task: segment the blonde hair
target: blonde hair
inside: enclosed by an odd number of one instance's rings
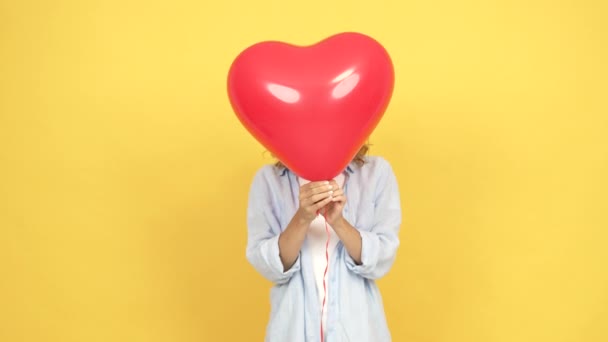
[[[368,153],[370,144],[366,142],[359,150],[355,156],[352,161],[358,165],[361,166],[366,163],[365,162],[365,157]],[[283,163],[280,161],[275,162],[275,166],[280,168],[285,167]]]

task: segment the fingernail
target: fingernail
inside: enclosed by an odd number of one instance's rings
[[[333,195],[333,191],[329,191],[330,197],[331,195],[332,193]]]
[[[328,185],[330,186],[327,188],[332,189],[333,188],[332,185]]]
[[[325,181],[325,184],[329,184],[329,181]]]

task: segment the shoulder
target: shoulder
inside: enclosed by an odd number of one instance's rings
[[[256,170],[255,177],[271,178],[275,178],[278,177],[283,173],[284,169],[276,166],[272,164],[266,164]]]
[[[381,156],[367,156],[363,165],[359,167],[358,172],[359,173],[356,178],[363,184],[367,186],[373,185],[379,189],[392,188],[397,187],[397,179],[392,167],[388,160]]]
[[[266,164],[259,168],[255,173],[251,182],[251,186],[252,190],[260,191],[264,190],[268,190],[272,189],[276,187],[281,183],[281,179],[285,172],[285,168],[278,167],[272,164]]]
[[[365,156],[365,163],[360,167],[360,171],[371,176],[382,177],[393,173],[392,167],[387,159],[381,156]]]

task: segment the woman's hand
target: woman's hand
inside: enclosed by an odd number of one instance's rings
[[[305,184],[300,187],[299,202],[299,208],[284,231],[279,237],[279,254],[285,271],[289,270],[295,262],[300,252],[301,247],[311,223],[315,219],[318,214],[319,210],[332,201],[333,190],[338,187],[327,181],[320,182],[312,182]]]
[[[333,193],[332,200],[322,211],[325,216],[326,220],[331,226],[343,244],[349,254],[357,265],[361,265],[362,241],[360,232],[345,219],[343,215],[343,210],[347,200],[343,191],[343,189],[339,188],[337,183],[334,181],[329,183],[336,189]]]
[[[346,198],[344,194],[343,189],[340,188],[335,180],[331,180],[330,184],[334,190],[332,194],[331,200],[321,211],[322,214],[324,214],[327,221],[332,227],[340,223],[343,218],[343,210],[346,203]]]
[[[331,203],[334,198],[333,194],[338,190],[339,190],[336,181],[319,181],[317,182],[312,182],[305,184],[300,187],[299,200],[299,207],[296,215],[297,215],[308,223],[312,222],[322,208]]]

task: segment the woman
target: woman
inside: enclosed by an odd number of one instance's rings
[[[389,163],[384,158],[365,156],[368,148],[365,144],[343,173],[331,181],[311,182],[301,179],[281,164],[264,166],[254,177],[249,196],[247,258],[257,271],[274,284],[271,290],[271,315],[266,331],[266,342],[339,342],[343,341],[378,342],[390,341],[391,337],[386,321],[381,296],[375,280],[385,275],[393,264],[399,244],[398,232],[401,222],[400,198],[396,178]],[[326,264],[326,243],[329,250],[328,274],[324,276]],[[326,233],[326,223],[330,232],[329,242]]]

